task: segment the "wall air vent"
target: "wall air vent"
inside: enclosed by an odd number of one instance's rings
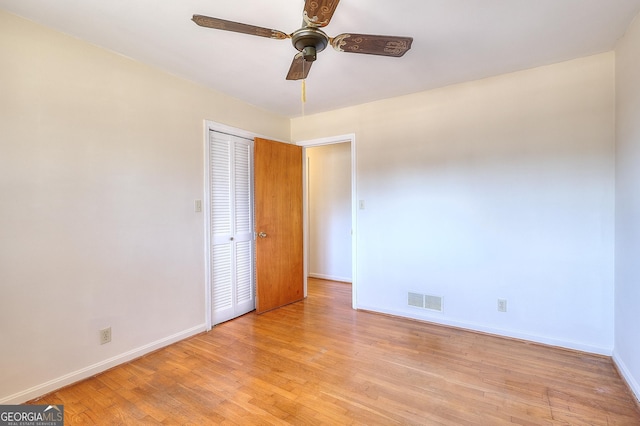
[[[425,309],[433,310],[435,311],[442,312],[442,297],[429,295],[425,295]]]
[[[443,310],[443,298],[439,296],[427,295],[422,294],[413,292],[408,292],[408,304],[409,306],[421,308],[433,311],[442,312]]]
[[[416,293],[409,292],[408,295],[408,305],[411,306],[422,308],[424,308],[424,295]]]

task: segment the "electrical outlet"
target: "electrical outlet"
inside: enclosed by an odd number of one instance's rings
[[[507,312],[507,300],[505,299],[498,299],[497,306],[498,311],[501,312]]]
[[[102,329],[99,331],[100,337],[100,344],[105,344],[110,342],[111,340],[111,327],[107,327],[107,328]]]

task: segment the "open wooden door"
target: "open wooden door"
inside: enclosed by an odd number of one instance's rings
[[[261,313],[304,299],[303,280],[303,247],[302,180],[302,147],[256,138],[254,146],[255,206],[255,224],[258,237],[256,243],[256,312]]]

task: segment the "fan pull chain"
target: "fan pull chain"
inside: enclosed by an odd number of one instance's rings
[[[305,103],[306,103],[306,79],[303,79],[302,82],[302,102]]]
[[[306,115],[305,114],[306,93],[306,84],[304,79],[302,79],[301,82],[301,108],[302,116]]]
[[[302,114],[304,117],[305,113],[306,93],[306,78],[301,79],[301,102]],[[302,62],[302,74],[304,77],[304,69],[306,62],[304,59]]]

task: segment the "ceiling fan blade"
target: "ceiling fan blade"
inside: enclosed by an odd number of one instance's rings
[[[303,15],[304,22],[309,26],[314,27],[323,27],[328,25],[338,5],[339,0],[306,0]]]
[[[304,59],[302,53],[298,53],[294,58],[286,78],[288,80],[295,80],[306,79],[308,75],[310,69],[313,62],[309,62]]]
[[[331,43],[334,48],[339,51],[397,57],[403,56],[411,47],[413,38],[409,37],[386,36],[378,35],[354,34],[342,34],[331,39]]]
[[[277,30],[260,27],[255,26],[201,15],[193,15],[192,20],[198,25],[204,27],[253,35],[275,39],[286,39],[291,37],[287,34]]]

